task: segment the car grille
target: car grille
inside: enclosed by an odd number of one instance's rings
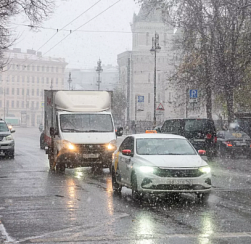
[[[106,150],[106,145],[104,144],[76,144],[77,147],[81,153],[100,153]]]
[[[159,169],[155,170],[154,174],[160,177],[175,177],[179,178],[190,177],[198,177],[204,174],[197,169],[169,169],[157,168]]]

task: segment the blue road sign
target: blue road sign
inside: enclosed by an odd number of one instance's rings
[[[194,98],[194,99],[198,98],[198,90],[190,90],[190,98]]]
[[[138,102],[144,102],[144,96],[138,96]]]

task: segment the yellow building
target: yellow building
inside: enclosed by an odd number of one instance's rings
[[[4,52],[4,61],[6,64],[0,74],[0,117],[11,123],[12,122],[17,121],[22,126],[38,126],[43,120],[44,89],[64,89],[64,78],[65,68],[67,64],[63,58],[59,58],[43,57],[41,52],[37,52],[33,50],[28,50],[24,54],[19,48],[15,48],[12,50],[8,50]]]

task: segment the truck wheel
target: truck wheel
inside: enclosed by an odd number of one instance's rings
[[[207,202],[209,197],[210,193],[197,193],[197,198],[198,198],[200,202],[204,203]]]

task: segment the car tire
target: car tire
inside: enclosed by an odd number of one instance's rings
[[[141,201],[144,195],[143,193],[138,191],[137,188],[137,177],[135,173],[136,172],[132,173],[131,180],[132,195],[132,199],[134,200]]]
[[[116,177],[114,168],[112,166],[111,170],[112,178],[112,186],[114,193],[116,193],[120,194],[122,189],[122,185],[121,185],[116,181]]]
[[[197,198],[198,198],[200,202],[207,202],[210,195],[210,193],[197,193]]]
[[[5,157],[12,159],[14,159],[15,155],[14,152],[14,150],[10,151],[5,152]]]

